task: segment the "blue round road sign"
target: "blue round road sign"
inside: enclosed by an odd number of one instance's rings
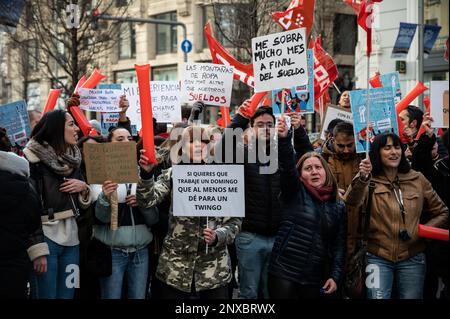
[[[181,48],[184,53],[189,53],[192,49],[193,45],[191,44],[193,43],[186,39],[181,43]]]

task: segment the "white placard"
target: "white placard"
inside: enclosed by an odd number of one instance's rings
[[[245,198],[244,169],[243,165],[175,165],[172,170],[173,184],[173,216],[230,217],[245,217]]]
[[[121,90],[105,89],[86,89],[80,88],[78,92],[80,96],[80,109],[88,111],[97,112],[102,112],[106,113],[111,112],[119,112],[120,110],[119,106],[120,98],[122,94]]]
[[[432,126],[434,128],[449,128],[449,81],[431,81],[430,92],[430,114],[433,119]]]
[[[181,102],[180,97],[181,87],[179,81],[152,81],[150,84],[152,103],[153,116],[157,121],[159,123],[164,123],[181,122]],[[141,130],[141,121],[140,104],[138,84],[132,83],[134,84],[121,84],[122,90],[129,102],[130,107],[127,111],[127,115],[129,118],[132,125],[136,125],[137,131]]]
[[[207,63],[185,63],[184,67],[182,84],[183,98],[183,102],[193,105],[192,104],[197,101],[201,101],[207,105],[222,106],[230,106],[233,80],[233,67],[229,66]]]
[[[325,141],[326,137],[325,135],[325,131],[327,128],[330,122],[335,119],[340,119],[342,120],[353,124],[353,114],[349,111],[339,108],[330,106],[327,109],[322,129],[320,138]]]
[[[307,59],[307,47],[305,35],[305,28],[299,28],[293,30],[269,35],[255,38],[252,39],[252,55],[255,79],[255,92],[262,92],[275,90],[308,84]]]

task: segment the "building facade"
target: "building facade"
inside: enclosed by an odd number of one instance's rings
[[[375,5],[375,17],[373,33],[373,50],[370,61],[370,77],[378,71],[382,74],[396,71],[397,61],[405,62],[406,68],[405,72],[400,74],[402,95],[404,96],[416,85],[419,78],[418,49],[418,32],[416,32],[406,59],[395,59],[390,57],[398,34],[400,22],[419,23],[419,8],[417,0],[403,0],[401,1],[384,1],[380,4]],[[448,62],[444,60],[445,42],[449,37],[448,18],[449,0],[424,0],[424,23],[442,26],[437,40],[430,55],[424,59],[423,68],[424,85],[428,85],[431,80],[449,80]],[[358,36],[359,40],[356,48],[355,57],[356,87],[367,89],[367,59],[365,55],[366,43],[366,33],[359,27]],[[417,106],[418,100],[411,103]]]

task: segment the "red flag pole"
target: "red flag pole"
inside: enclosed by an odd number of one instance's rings
[[[368,92],[366,100],[366,159],[369,158],[370,135],[370,53],[368,53],[367,56],[367,90]]]

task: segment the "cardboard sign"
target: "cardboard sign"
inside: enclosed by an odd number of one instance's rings
[[[374,89],[370,89],[370,110],[369,115],[370,119],[367,119],[367,104],[368,90],[358,90],[350,91],[350,101],[354,124],[354,132],[356,148],[357,153],[365,153],[366,147],[367,121],[370,121],[369,138],[371,141],[377,135],[389,131],[399,135],[396,113],[393,92],[391,88],[376,88]]]
[[[320,138],[325,141],[326,137],[325,131],[327,130],[328,126],[332,120],[336,119],[340,119],[342,120],[353,124],[353,114],[350,112],[344,109],[336,107],[329,106],[326,111],[326,115],[325,115],[321,133]]]
[[[191,104],[197,101],[201,101],[208,105],[223,106],[230,106],[233,80],[233,72],[234,68],[230,66],[206,63],[185,63],[184,68],[184,74],[182,83],[183,89],[183,102]]]
[[[109,134],[109,129],[112,127],[117,126],[119,121],[120,115],[119,113],[102,113],[101,116],[101,135],[106,136]]]
[[[432,127],[437,128],[449,128],[449,81],[431,81],[430,92],[430,113],[433,118]]]
[[[282,97],[283,91],[285,95],[285,99],[284,112],[289,113],[293,112],[306,114],[310,113],[314,113],[314,61],[313,50],[307,50],[308,64],[308,85],[296,86],[290,89],[278,90],[272,90],[272,106],[275,116],[281,115],[281,107]]]
[[[273,34],[252,39],[252,55],[255,78],[255,92],[262,92],[305,85],[308,85],[307,56],[307,47],[305,35],[305,28],[300,28],[289,31]]]
[[[173,216],[199,216],[204,217],[208,216],[223,217],[231,216],[238,217],[245,217],[245,198],[244,169],[243,165],[175,165],[172,170],[173,184]]]
[[[88,111],[97,112],[119,112],[120,110],[119,106],[120,100],[121,95],[123,95],[120,90],[106,89],[86,89],[80,88],[78,92],[80,96],[80,109]]]
[[[0,106],[0,126],[6,129],[9,139],[12,144],[13,145],[17,144],[21,146],[25,146],[29,137],[31,133],[27,108],[26,102],[22,100]]]
[[[83,149],[87,178],[89,184],[102,184],[107,180],[119,183],[138,183],[138,171],[136,149],[136,142],[130,142],[125,143],[121,142],[118,142],[116,143],[107,143],[97,144],[85,143]]]

